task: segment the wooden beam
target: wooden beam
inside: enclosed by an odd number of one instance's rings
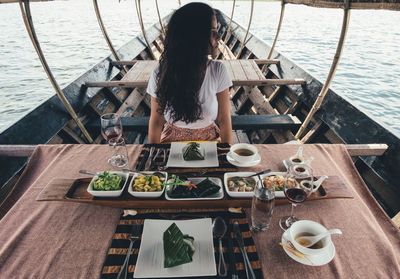
[[[124,61],[120,60],[122,61],[111,61],[111,65],[114,66],[120,66],[129,65],[131,66],[135,64],[138,60],[134,60]]]
[[[234,86],[256,86],[279,85],[287,85],[304,84],[306,80],[302,79],[275,79],[253,80],[237,79],[232,81]],[[127,81],[102,81],[100,82],[86,82],[86,87],[115,87],[128,88],[143,87],[147,87],[148,81],[137,81],[133,82]]]
[[[392,220],[397,227],[400,228],[400,212],[398,212],[392,219]]]
[[[351,156],[379,156],[383,155],[386,150],[388,149],[388,145],[386,144],[345,144],[346,147],[348,151]]]
[[[387,144],[346,144],[345,146],[351,156],[379,156],[383,154],[388,148]],[[29,157],[32,153],[36,146],[37,145],[0,145],[0,157]],[[132,124],[141,122],[142,127],[144,127],[143,123],[143,119],[139,118],[129,118],[129,121],[127,122],[128,118],[122,118],[123,123],[132,123]]]

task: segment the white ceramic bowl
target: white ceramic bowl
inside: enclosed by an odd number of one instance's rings
[[[305,233],[309,233],[315,235],[328,231],[325,227],[318,223],[313,221],[307,220],[301,220],[292,224],[289,229],[289,234],[290,240],[298,251],[299,251],[306,255],[317,255],[322,253],[326,253],[329,249],[329,245],[333,245],[330,235],[322,239],[322,248],[317,249],[307,248],[299,244],[295,239],[299,234]]]
[[[261,179],[264,180],[264,178],[272,176],[277,176],[279,175],[284,177],[287,174],[284,172],[268,172],[270,173],[260,175]],[[278,198],[285,198],[285,195],[283,189],[281,190],[276,190],[275,188],[275,197]]]
[[[242,163],[246,163],[254,161],[256,158],[258,153],[258,149],[253,145],[245,143],[239,143],[231,146],[230,150],[230,154],[232,158],[238,162]],[[240,149],[245,149],[249,150],[254,154],[247,156],[242,156],[234,152]]]
[[[237,192],[231,191],[229,190],[228,181],[229,178],[237,176],[240,177],[244,177],[249,176],[255,174],[255,172],[228,172],[224,174],[224,180],[225,190],[228,195],[233,198],[252,198],[254,194],[254,191],[244,192]],[[256,183],[259,183],[259,181],[258,177],[252,177],[255,179]]]
[[[87,189],[87,192],[96,197],[119,197],[122,193],[126,185],[129,178],[129,174],[117,171],[109,171],[110,174],[115,174],[122,177],[124,180],[123,184],[120,190],[114,191],[107,191],[95,190],[93,189],[93,185],[94,183],[103,172],[97,172],[97,175],[93,177]]]
[[[134,191],[132,187],[135,179],[136,178],[140,175],[144,174],[152,174],[156,172],[154,171],[141,171],[143,172],[135,173],[135,174],[132,178],[129,185],[128,189],[128,193],[135,197],[139,198],[152,199],[160,197],[164,192],[165,191],[165,187],[162,187],[162,190],[160,191],[146,192]],[[168,177],[168,173],[166,172],[158,172],[162,174],[163,174],[164,182],[165,183],[166,182]]]

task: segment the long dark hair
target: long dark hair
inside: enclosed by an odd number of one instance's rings
[[[166,37],[164,43],[164,50],[161,56],[159,66],[157,92],[156,92],[162,112],[170,111],[170,115],[173,121],[183,121],[187,123],[194,122],[200,118],[201,114],[201,107],[198,97],[198,92],[204,79],[208,59],[211,29],[211,22],[214,11],[208,4],[192,2],[187,4],[175,11],[170,20],[167,27]]]

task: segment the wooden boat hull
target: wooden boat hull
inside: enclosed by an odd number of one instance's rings
[[[393,215],[400,210],[400,190],[399,183],[400,175],[395,169],[400,163],[400,139],[360,111],[354,106],[330,89],[320,109],[314,118],[315,132],[310,134],[309,143],[347,143],[351,144],[386,143],[390,148],[380,157],[358,157],[355,163],[367,184],[371,186],[389,215]],[[136,117],[149,115],[149,100],[143,89],[130,89],[85,87],[85,82],[119,80],[122,76],[120,70],[111,64],[114,58],[110,55],[62,90],[84,124],[92,123],[102,112],[115,111],[124,107],[123,115]],[[251,88],[237,88],[231,102],[238,114],[292,113],[302,121],[314,102],[323,84],[279,52],[274,51],[272,58],[280,60],[279,64],[269,66],[267,76],[271,78],[290,79],[302,78],[306,81],[305,85],[266,86],[257,88],[257,93],[268,99],[273,111],[260,107],[257,98],[250,94]],[[84,143],[84,139],[80,136],[80,132],[56,96],[53,96],[0,134],[0,144],[38,144],[61,143]],[[3,174],[0,178],[0,185],[6,185],[1,188],[0,197],[5,195],[28,160],[26,157],[11,159],[0,155],[0,164]],[[283,132],[258,129],[249,131],[239,131],[237,140],[244,140],[257,143],[273,143],[294,138],[290,131]],[[143,59],[152,59],[141,37],[136,37],[122,47],[118,52],[122,60]],[[248,40],[240,58],[266,58],[271,47],[253,35]],[[237,52],[245,35],[245,29],[233,22],[227,45],[233,53]],[[145,31],[155,51],[161,51],[160,41],[162,37],[157,23]],[[139,131],[129,134],[129,140],[133,143],[146,143],[146,135]],[[229,22],[229,18],[221,13],[217,13],[218,20],[225,30]],[[100,143],[101,137],[98,130],[88,130],[98,138],[96,142]],[[310,126],[308,132],[314,128]]]

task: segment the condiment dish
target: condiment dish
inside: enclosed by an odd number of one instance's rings
[[[120,190],[104,191],[106,190],[94,190],[93,186],[94,182],[98,179],[101,174],[103,174],[103,170],[102,172],[96,172],[96,174],[92,179],[87,189],[87,192],[96,197],[106,197],[104,198],[111,197],[119,197],[122,193],[126,185],[129,178],[129,174],[118,171],[109,171],[110,174],[114,174],[122,177],[123,181],[122,182],[121,181],[122,185]]]

